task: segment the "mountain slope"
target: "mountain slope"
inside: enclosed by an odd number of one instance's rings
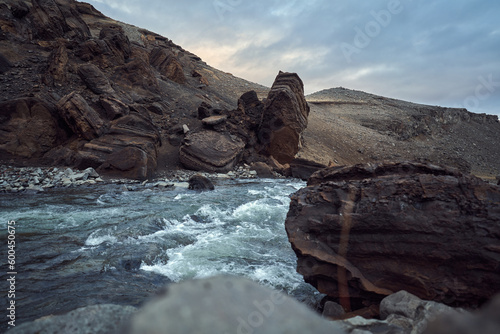
[[[417,104],[341,88],[335,88],[315,93],[306,97],[311,109],[308,127],[304,134],[304,146],[299,156],[326,164],[330,162],[340,165],[382,160],[415,160],[428,161],[436,164],[447,165],[485,177],[493,178],[500,173],[500,125],[497,116],[471,113],[464,109],[447,108]]]

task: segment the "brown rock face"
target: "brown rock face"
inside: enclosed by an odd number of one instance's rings
[[[262,146],[261,152],[267,155],[275,157],[281,163],[288,163],[292,160],[299,149],[300,140],[302,131],[306,128],[309,111],[309,107],[305,99],[304,94],[303,82],[296,73],[285,73],[280,71],[270,91],[264,107],[263,116],[258,135],[259,141]]]
[[[184,144],[180,147],[180,161],[185,167],[189,169],[223,173],[231,171],[235,165],[239,160],[241,154],[245,146],[242,140],[234,136],[209,130],[204,130],[199,132],[191,133],[186,136]]]
[[[150,57],[150,61],[151,65],[156,67],[159,71],[169,79],[180,84],[184,84],[186,82],[186,78],[183,72],[182,66],[176,58],[174,54],[166,52],[163,48],[156,48],[151,51]]]
[[[56,113],[54,106],[49,105],[38,99],[34,98],[24,98],[0,103],[0,153],[4,152],[9,154],[21,156],[25,158],[40,157],[52,148],[56,146],[66,139],[66,132],[59,128],[58,119],[54,116]]]
[[[75,92],[73,92],[64,97],[58,102],[57,107],[62,117],[73,132],[85,139],[90,140],[98,137],[104,133],[105,131],[104,123],[98,114],[93,108],[89,106],[84,98]]]
[[[312,175],[307,187],[294,193],[285,225],[289,239],[298,257],[297,271],[320,291],[338,299],[345,308],[350,308],[351,302],[357,308],[379,302],[384,296],[400,290],[405,290],[423,299],[432,300],[452,305],[473,306],[483,303],[500,290],[500,188],[469,175],[464,175],[457,171],[424,164],[412,163],[383,163],[324,169]]]
[[[80,77],[90,90],[96,94],[112,94],[114,91],[110,84],[108,79],[101,71],[98,67],[92,64],[83,64],[78,69],[78,73]]]

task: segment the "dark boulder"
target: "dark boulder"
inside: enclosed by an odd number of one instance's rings
[[[264,106],[262,120],[258,133],[259,142],[262,146],[261,151],[264,155],[272,156],[281,163],[288,163],[292,161],[299,149],[301,139],[301,135],[307,124],[307,118],[310,110],[304,96],[303,82],[296,73],[285,73],[280,71],[270,91]]]
[[[251,170],[254,170],[259,178],[274,178],[275,176],[273,172],[273,169],[267,164],[263,162],[255,162],[250,165]]]
[[[7,72],[11,69],[12,65],[10,61],[1,54],[0,55],[0,74],[6,73]]]
[[[198,132],[188,133],[183,144],[180,148],[180,162],[187,168],[194,170],[224,173],[229,172],[236,165],[245,146],[244,142],[237,137],[230,135],[208,130],[204,130]]]
[[[214,185],[211,180],[204,176],[200,174],[196,174],[190,178],[188,182],[189,184],[188,189],[193,190],[198,190],[202,191],[207,190],[213,190],[215,189]]]
[[[156,159],[147,154],[144,150],[133,146],[129,146],[119,150],[117,150],[108,156],[107,160],[99,167],[98,171],[110,174],[116,173],[122,177],[141,180],[152,177],[155,169],[156,169]]]
[[[260,125],[262,121],[263,112],[264,104],[259,100],[256,91],[250,91],[245,93],[239,98],[238,103],[238,109],[242,111],[242,113],[248,116],[248,122],[247,126],[253,130],[257,129]]]
[[[56,83],[62,84],[67,81],[68,56],[67,48],[63,45],[61,45],[54,49],[49,57],[48,62],[48,68],[44,78],[44,82],[48,85],[52,86]]]
[[[473,176],[462,174],[458,171],[425,164],[404,162],[372,164],[323,169],[312,175],[308,182],[308,186],[293,195],[285,225],[290,242],[298,257],[297,271],[321,292],[338,299],[345,308],[359,308],[363,305],[376,304],[385,296],[403,289],[421,298],[458,306],[475,306],[483,303],[500,290],[500,189]]]

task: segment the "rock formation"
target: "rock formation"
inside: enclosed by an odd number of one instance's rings
[[[186,136],[184,145],[180,149],[180,160],[183,165],[190,169],[203,171],[207,171],[224,173],[232,170],[235,165],[238,161],[245,146],[244,142],[236,136],[230,135],[208,130],[204,130],[199,132],[191,133]]]
[[[274,82],[265,104],[258,134],[259,141],[262,146],[261,151],[268,156],[273,156],[279,163],[289,163],[295,156],[299,149],[302,131],[307,127],[307,118],[309,114],[309,107],[304,96],[304,90],[302,80],[294,73],[284,73],[280,71]]]
[[[354,309],[378,303],[383,297],[399,290],[405,290],[421,298],[445,303],[451,305],[474,306],[482,304],[500,290],[500,189],[473,176],[462,174],[456,170],[443,168],[427,164],[405,162],[358,165],[348,167],[324,169],[312,175],[308,182],[308,186],[293,195],[285,225],[290,242],[298,257],[297,271],[321,292],[338,299],[345,309]]]

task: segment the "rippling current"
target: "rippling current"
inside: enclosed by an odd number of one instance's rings
[[[16,220],[16,269],[18,273],[16,281],[17,324],[49,314],[63,313],[76,308],[92,304],[109,303],[139,306],[158,289],[169,283],[224,274],[243,276],[287,293],[300,300],[312,300],[316,292],[296,272],[296,258],[287,239],[284,223],[290,200],[289,195],[304,186],[304,182],[293,180],[240,180],[219,182],[214,192],[196,192],[180,187],[170,190],[151,190],[138,187],[138,191],[123,191],[117,184],[90,188],[62,189],[40,194],[0,194],[0,219],[4,227],[0,233],[4,244],[0,253],[5,265],[7,257],[7,221]],[[4,264],[1,278],[4,283],[7,269]],[[2,306],[7,305],[6,296],[2,296]]]

